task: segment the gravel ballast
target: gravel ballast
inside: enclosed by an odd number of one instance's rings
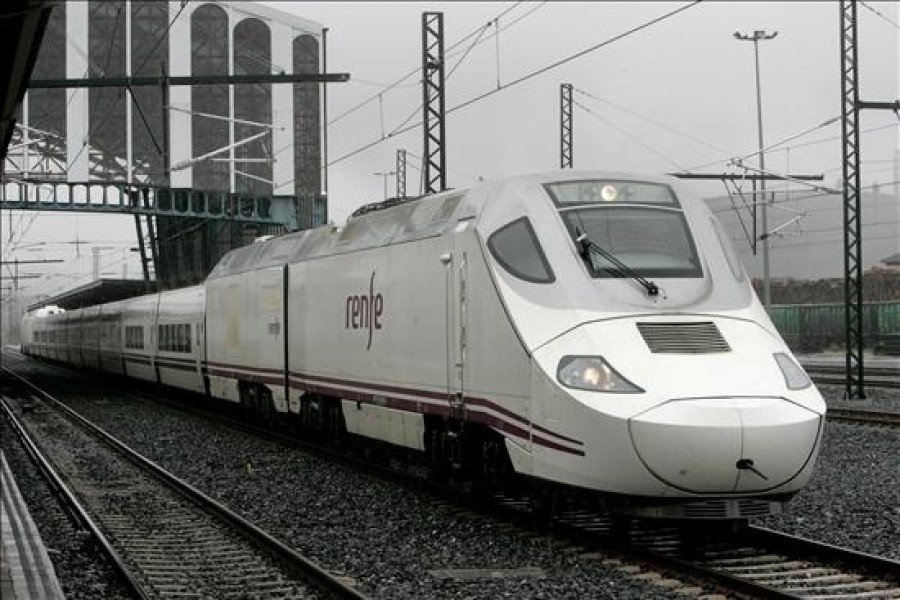
[[[43,540],[66,598],[75,600],[114,599],[131,599],[132,595],[120,582],[117,574],[87,533],[78,529],[70,518],[63,510],[47,484],[23,449],[11,427],[4,419],[0,419],[0,433],[3,451],[33,520]]]
[[[672,591],[634,578],[603,562],[606,556],[562,550],[552,539],[523,534],[425,494],[223,426],[167,407],[140,400],[110,399],[125,393],[106,390],[106,399],[95,398],[96,384],[88,386],[74,378],[66,381],[65,402],[162,466],[249,519],[332,572],[355,580],[362,592],[376,598],[549,598],[572,597],[615,598],[671,598]],[[445,571],[473,569],[484,575],[473,578],[447,578]],[[59,383],[43,380],[49,392],[62,390]],[[492,578],[490,572],[511,570],[507,577]]]
[[[330,569],[357,580],[362,591],[378,598],[455,597],[478,598],[513,596],[520,598],[579,597],[616,598],[672,598],[674,592],[629,578],[599,559],[561,550],[548,538],[527,538],[417,492],[195,417],[140,401],[104,400],[85,394],[69,403],[163,466],[223,502]],[[900,452],[898,430],[828,422],[817,468],[810,484],[789,505],[787,514],[754,521],[759,525],[895,559],[900,558],[896,545],[900,524],[900,472],[895,461]],[[455,580],[421,573],[450,569],[527,569],[512,579]]]

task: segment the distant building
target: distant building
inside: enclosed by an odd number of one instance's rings
[[[890,268],[896,269],[900,269],[900,252],[898,252],[882,259],[881,262],[886,266]]]
[[[177,189],[235,193],[251,197],[296,196],[297,221],[303,228],[325,223],[327,206],[322,191],[322,153],[321,86],[315,83],[182,86],[170,87],[169,144],[164,145],[162,90],[157,87],[66,89],[36,89],[28,92],[18,121],[26,127],[23,141],[42,139],[11,156],[5,165],[8,176],[23,173],[75,182],[98,181],[142,182]],[[314,22],[252,2],[92,1],[55,3],[32,79],[70,79],[131,76],[191,76],[322,72],[322,27]],[[227,222],[212,223],[182,218],[159,218],[156,225],[159,254],[157,274],[169,287],[199,280],[225,252],[267,232],[243,228]],[[273,126],[269,134],[182,169],[178,166],[267,130],[253,123]],[[164,150],[168,152],[171,174],[164,167]]]

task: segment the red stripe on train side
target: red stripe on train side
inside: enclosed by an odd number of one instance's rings
[[[344,399],[416,413],[453,416],[446,393],[381,384],[366,383],[322,376],[291,372],[290,388],[340,397]],[[554,432],[535,424],[490,400],[476,397],[466,397],[467,403],[478,408],[495,411],[500,417],[469,408],[469,419],[493,427],[522,439],[529,439],[528,425],[533,429],[530,436],[533,443],[560,451],[580,456],[585,456],[584,450],[565,446],[549,437],[583,447],[583,442]],[[234,379],[242,379],[278,385],[282,384],[284,371],[279,369],[252,367],[214,362],[206,362],[207,370],[210,375]],[[413,398],[402,398],[397,396],[410,396]]]

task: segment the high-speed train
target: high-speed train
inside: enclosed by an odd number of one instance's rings
[[[202,285],[56,314],[28,314],[23,321],[23,349],[28,354],[192,390],[266,414],[289,413],[312,433],[362,436],[425,453],[433,465],[494,482],[509,477],[596,496],[614,508],[646,515],[683,518],[737,519],[774,513],[810,479],[822,435],[826,405],[769,320],[723,230],[702,201],[672,179],[603,172],[559,171],[507,179],[361,211],[342,227],[327,226],[261,241],[226,254]]]

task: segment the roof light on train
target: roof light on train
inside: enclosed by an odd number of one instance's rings
[[[563,386],[575,389],[615,393],[641,393],[645,391],[633,384],[622,376],[600,356],[565,356],[560,360],[557,372],[557,379]]]
[[[604,185],[601,191],[601,198],[605,201],[615,201],[618,195],[618,189],[613,185],[606,184],[608,185]]]

